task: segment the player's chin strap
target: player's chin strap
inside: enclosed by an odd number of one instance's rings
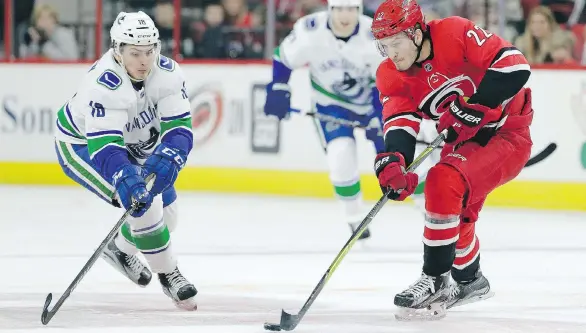
[[[417,52],[414,63],[418,63],[419,58],[420,58],[423,46],[426,39],[430,39],[429,29],[428,31],[428,29],[424,31],[417,25],[418,26],[414,29],[418,29],[422,31],[422,41],[421,41],[420,45],[418,45],[415,43],[415,39],[414,37],[412,38],[411,39],[413,43],[416,47],[417,48]]]

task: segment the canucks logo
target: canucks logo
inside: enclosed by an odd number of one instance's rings
[[[368,87],[369,79],[364,77],[355,77],[351,76],[348,72],[345,72],[342,80],[334,82],[332,85],[332,89],[335,94],[340,97],[344,100],[350,102],[355,101],[361,104],[360,99],[368,95],[369,91],[365,88]]]
[[[145,159],[151,154],[147,151],[152,151],[155,147],[158,141],[160,133],[156,128],[152,127],[149,130],[150,137],[146,141],[142,141],[135,143],[126,144],[127,149],[134,158],[139,159]]]

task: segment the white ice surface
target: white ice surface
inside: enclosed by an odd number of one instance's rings
[[[181,272],[199,288],[199,311],[182,313],[163,295],[156,279],[145,289],[136,287],[100,259],[46,328],[40,322],[41,310],[47,293],[54,293],[54,303],[120,216],[122,211],[109,207],[89,193],[75,188],[0,187],[0,229],[3,245],[0,255],[0,332],[86,332],[135,333],[165,332],[242,333],[263,332],[264,321],[278,322],[281,307],[296,313],[350,235],[348,227],[341,221],[337,204],[332,200],[319,200],[182,193],[180,199],[180,225],[172,237]],[[444,320],[433,322],[397,322],[394,318],[393,296],[418,278],[422,257],[422,215],[410,205],[387,205],[372,223],[373,238],[366,244],[357,244],[344,260],[295,332],[376,333],[380,332],[497,333],[529,332],[533,333],[586,332],[586,214],[485,209],[477,226],[482,250],[481,265],[496,294],[493,299],[453,309]]]

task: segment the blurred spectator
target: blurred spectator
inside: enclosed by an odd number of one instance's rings
[[[295,6],[293,10],[289,15],[289,21],[294,23],[300,18],[307,15],[318,12],[327,10],[327,2],[325,3],[321,0],[296,0]]]
[[[365,0],[363,1],[364,11],[365,15],[372,17],[380,5],[384,0]]]
[[[574,40],[573,35],[569,34],[565,34],[557,38],[552,41],[550,56],[545,59],[545,63],[550,63],[563,65],[564,64],[576,65],[579,63],[573,58],[572,54],[574,49]]]
[[[567,39],[570,33],[559,28],[551,10],[544,6],[537,6],[531,12],[527,20],[525,32],[515,40],[516,47],[523,53],[530,63],[537,64],[541,64],[545,62],[547,58],[551,59],[552,43],[554,39]]]
[[[223,7],[217,4],[207,5],[205,9],[204,18],[204,22],[196,25],[196,28],[199,32],[200,36],[197,40],[195,57],[202,58],[221,59],[226,58],[226,54],[225,37],[223,31],[225,16]]]
[[[300,18],[306,15],[327,9],[327,0],[276,0],[276,8],[277,20],[281,23],[290,26]],[[264,0],[265,7],[268,0]],[[379,2],[381,0],[374,0]]]
[[[419,3],[426,17],[425,16],[426,21],[430,21],[434,19],[443,18],[453,15],[454,11],[454,2],[451,0],[422,0],[417,3]]]
[[[479,26],[491,32],[496,33],[508,41],[512,42],[518,34],[516,27],[516,23],[522,21],[523,17],[523,12],[519,1],[507,0],[501,3],[497,0],[454,0],[454,14],[460,16],[468,18]],[[506,6],[501,10],[505,14],[504,21],[505,19],[504,31],[500,31],[499,23],[501,19],[498,14],[501,11],[500,4]],[[488,1],[488,13],[487,10],[487,5],[486,1]]]
[[[440,19],[443,17],[438,13],[431,9],[424,9],[423,12],[425,20],[426,24],[427,23],[433,20]]]
[[[34,5],[34,0],[21,0],[17,1],[13,1],[13,11],[11,16],[14,29],[13,33],[22,38],[23,34],[18,35],[19,29],[24,31],[28,26],[31,18]],[[5,16],[4,12],[5,6],[1,4],[0,9],[0,48],[1,52],[0,59],[7,55],[4,54],[4,41],[3,39],[4,35],[5,21],[4,23]],[[18,54],[18,50],[12,50],[13,55]],[[16,43],[19,43],[22,39],[20,38]]]
[[[171,1],[162,1],[157,3],[153,9],[153,18],[159,31],[161,43],[161,53],[164,55],[171,56],[176,43],[173,37],[173,33],[175,17],[175,10]],[[186,25],[182,25],[180,33],[181,39],[179,54],[182,57],[191,57],[194,52],[194,47],[193,42],[189,37],[189,33]]]
[[[583,50],[581,54],[581,65],[582,65],[586,66],[586,43],[582,43],[584,44],[582,46]],[[583,27],[582,36],[586,36],[586,26]],[[583,42],[583,39],[582,40]]]
[[[523,18],[526,20],[528,18],[529,14],[533,8],[539,6],[540,4],[540,0],[520,0],[521,5],[523,12]]]
[[[256,11],[250,11],[247,3],[243,0],[222,0],[221,3],[224,8],[226,14],[224,31],[226,35],[227,54],[229,58],[233,58],[256,59],[263,58],[264,46],[264,38],[263,17],[264,9],[258,6]]]
[[[253,16],[244,0],[222,0],[221,3],[225,10],[226,16],[226,21],[229,25],[240,28],[251,27],[253,24]]]
[[[426,21],[430,21],[434,19],[447,17],[453,15],[453,0],[418,0],[418,3],[421,7],[424,14],[428,13],[431,17],[429,19],[426,15]],[[367,15],[372,17],[376,11],[376,10],[384,0],[363,0],[364,8],[364,13]]]
[[[38,57],[47,58],[53,60],[77,60],[79,56],[78,46],[73,31],[59,24],[58,18],[58,14],[52,6],[45,4],[34,7],[32,18],[32,24],[28,29],[24,37],[24,43],[20,45],[20,53],[21,57]]]
[[[566,24],[570,26],[579,23],[586,23],[586,14],[584,10],[585,5],[586,1],[582,0],[541,0],[541,4],[550,8],[553,13],[555,19],[558,24]]]

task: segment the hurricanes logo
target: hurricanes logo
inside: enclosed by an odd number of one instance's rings
[[[218,128],[222,119],[223,111],[223,97],[219,88],[216,88],[214,84],[209,84],[202,86],[189,94],[189,98],[191,107],[192,127],[194,138],[194,145],[200,146],[212,137],[212,136]]]
[[[472,96],[476,91],[476,86],[470,77],[462,75],[451,79],[440,73],[434,73],[429,77],[428,82],[431,88],[437,87],[422,100],[419,106],[420,110],[433,120],[437,120],[449,108],[450,104],[458,98],[458,96]]]

